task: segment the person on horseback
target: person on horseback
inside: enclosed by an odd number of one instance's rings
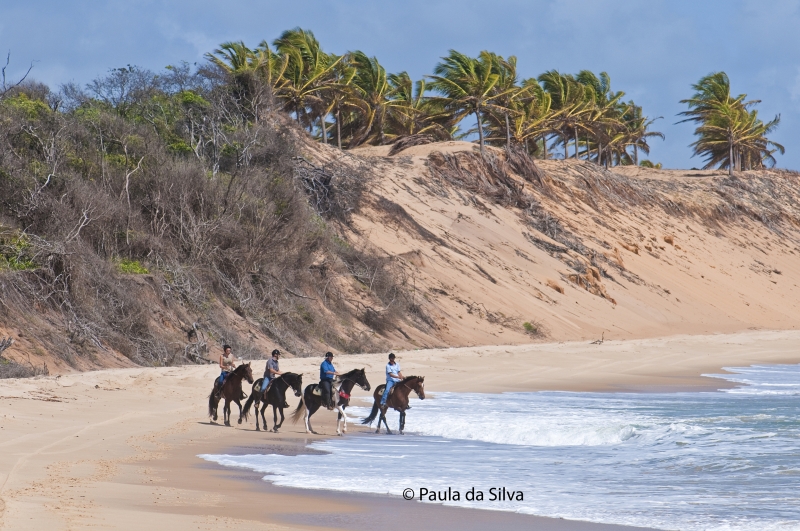
[[[266,394],[275,377],[283,374],[279,369],[279,362],[280,352],[277,348],[272,351],[272,358],[267,361],[262,386],[262,393]]]
[[[391,390],[395,384],[401,382],[404,377],[401,372],[400,365],[395,361],[396,357],[394,353],[390,353],[388,357],[389,359],[388,363],[386,366],[386,386],[380,404],[382,408],[385,405]]]
[[[319,385],[321,390],[321,397],[323,405],[328,409],[331,410],[336,406],[332,398],[332,385],[334,377],[341,375],[336,371],[332,363],[334,356],[332,352],[327,352],[325,358],[320,367],[320,381]]]
[[[223,347],[223,352],[220,356],[219,361],[219,365],[221,370],[221,374],[215,382],[213,393],[215,394],[219,392],[228,374],[236,368],[236,359],[232,352],[230,345],[225,344]]]

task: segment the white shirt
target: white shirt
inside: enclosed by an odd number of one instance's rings
[[[398,362],[393,363],[395,364],[387,363],[386,368],[386,374],[387,382],[391,380],[396,383],[401,381],[401,379],[392,377],[391,374],[398,374],[402,371]]]

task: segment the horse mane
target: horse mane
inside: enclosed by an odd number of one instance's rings
[[[244,364],[244,363],[237,367],[231,372],[236,373],[240,373],[240,371],[246,371],[246,368],[248,364]]]
[[[342,374],[343,375],[339,377],[341,378],[344,377],[348,377],[353,374],[357,372],[364,370],[362,369],[352,369],[352,370],[346,373]]]
[[[408,383],[410,380],[415,379],[419,379],[423,377],[417,376],[407,376],[409,377],[405,377],[400,383]]]

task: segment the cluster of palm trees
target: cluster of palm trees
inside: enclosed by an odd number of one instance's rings
[[[406,72],[389,74],[376,58],[357,51],[339,55],[324,52],[311,31],[297,28],[283,32],[271,45],[265,40],[252,50],[241,42],[226,42],[206,58],[230,75],[241,98],[249,103],[257,120],[260,107],[278,105],[323,143],[334,143],[340,148],[390,144],[402,138],[415,136],[430,141],[477,137],[482,152],[486,144],[524,150],[533,157],[544,158],[562,157],[588,160],[604,165],[654,165],[646,160],[639,161],[639,153],[649,154],[649,139],[665,136],[651,129],[654,122],[632,101],[624,101],[625,93],[612,90],[609,74],[584,70],[574,75],[551,70],[535,78],[519,79],[514,55],[506,58],[484,50],[475,58],[453,50],[434,67],[433,74],[415,82]],[[697,154],[707,157],[707,167],[719,166],[742,170],[774,165],[774,153],[785,149],[765,137],[778,125],[779,117],[765,124],[751,108],[757,101],[745,101],[746,95],[731,97],[729,78],[722,72],[701,79],[692,98],[681,102],[689,105],[685,121],[698,121],[697,140],[692,146]],[[467,116],[474,117],[475,126],[465,129],[458,127]]]
[[[425,79],[415,81],[405,72],[390,75],[377,59],[358,51],[337,55],[324,52],[312,32],[298,28],[283,32],[271,45],[265,41],[252,49],[241,42],[226,42],[206,58],[233,77],[237,91],[255,107],[275,103],[288,112],[304,127],[324,143],[334,143],[341,148],[390,144],[403,137],[422,134],[434,140],[458,139],[477,134],[481,150],[486,144],[522,148],[535,157],[549,158],[557,148],[567,158],[571,156],[606,164],[638,164],[638,152],[649,153],[648,138],[664,136],[649,129],[653,122],[631,101],[623,102],[624,92],[612,92],[608,75],[583,71],[573,76],[550,71],[537,78],[519,79],[515,57],[504,57],[485,51],[473,58],[452,49]],[[458,127],[467,116],[474,116],[477,125],[464,131]]]
[[[719,167],[728,169],[731,176],[736,171],[764,168],[775,164],[774,153],[779,152],[783,154],[785,150],[783,146],[768,139],[766,135],[774,131],[780,121],[780,115],[766,123],[759,119],[757,111],[752,108],[759,100],[747,100],[747,95],[743,94],[733,97],[730,91],[730,80],[724,72],[718,72],[704,77],[693,87],[695,94],[689,99],[680,101],[688,105],[689,109],[680,114],[687,117],[683,122],[692,121],[699,124],[694,133],[698,138],[692,145],[695,154],[706,158],[706,168]]]

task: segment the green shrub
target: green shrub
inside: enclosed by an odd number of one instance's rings
[[[523,327],[527,333],[533,335],[537,335],[539,332],[539,327],[529,322],[523,322]]]
[[[132,260],[124,259],[119,261],[116,265],[118,270],[122,273],[129,274],[148,274],[149,270],[138,261]]]

